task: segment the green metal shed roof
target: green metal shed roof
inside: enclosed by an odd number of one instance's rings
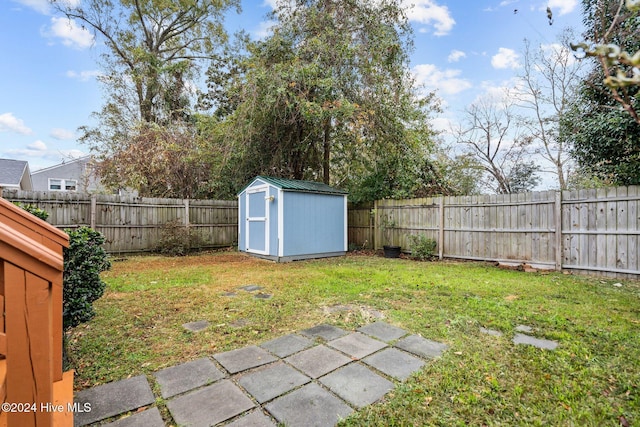
[[[329,194],[338,194],[343,195],[348,194],[348,192],[340,189],[335,188],[320,182],[297,180],[273,177],[258,176],[252,180],[241,192],[243,191],[252,183],[257,179],[259,179],[275,186],[283,190]]]

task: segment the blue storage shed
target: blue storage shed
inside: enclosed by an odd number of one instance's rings
[[[345,255],[347,248],[347,192],[334,188],[322,183],[261,176],[257,176],[238,194],[239,216],[239,227],[238,250],[276,261],[288,261]]]

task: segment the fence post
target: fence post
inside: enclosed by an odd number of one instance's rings
[[[374,219],[373,217],[374,225],[373,223],[374,228],[373,249],[376,250],[378,249],[378,243],[380,242],[380,238],[378,234],[379,232],[379,217],[378,204],[378,200],[375,200],[374,203]]]
[[[185,199],[184,202],[185,211],[184,224],[187,229],[190,225],[189,212],[190,212],[189,203],[189,199]]]
[[[444,223],[445,219],[444,210],[444,196],[442,196],[440,200],[439,217],[439,233],[438,237],[439,259],[441,260],[443,259],[444,251]]]
[[[90,219],[90,227],[95,230],[96,224],[96,215],[97,203],[97,199],[95,194],[92,194],[91,197]]]
[[[556,271],[562,271],[562,204],[562,190],[558,190],[555,194],[554,212],[555,226],[555,247],[556,251],[555,256],[555,265]]]

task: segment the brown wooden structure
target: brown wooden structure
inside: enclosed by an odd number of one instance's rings
[[[9,411],[0,412],[0,426],[16,427],[73,426],[73,370],[63,373],[62,362],[62,345],[63,323],[62,315],[63,283],[63,248],[69,245],[68,235],[4,199],[0,198],[0,309],[3,314],[0,318],[0,403],[9,403]]]

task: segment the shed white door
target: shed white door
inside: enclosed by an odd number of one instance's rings
[[[268,186],[260,186],[262,187],[251,188],[246,191],[246,210],[247,214],[246,223],[246,251],[255,253],[269,255],[269,233]]]

